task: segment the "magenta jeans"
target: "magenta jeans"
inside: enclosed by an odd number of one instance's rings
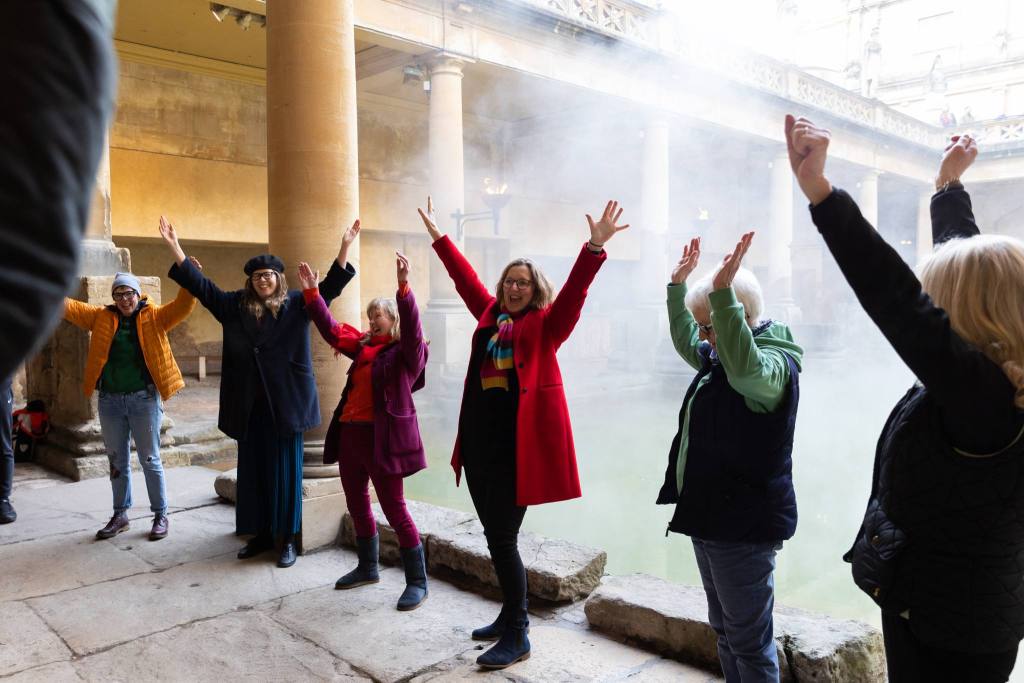
[[[339,439],[339,471],[349,513],[352,517],[357,537],[370,538],[376,535],[376,524],[372,511],[368,485],[371,480],[379,502],[389,523],[395,531],[401,548],[414,548],[421,542],[418,531],[407,509],[404,497],[402,476],[380,474],[374,466],[374,425],[367,423],[347,423],[342,423]]]

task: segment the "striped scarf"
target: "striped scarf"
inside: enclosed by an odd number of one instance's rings
[[[483,360],[480,371],[483,390],[498,388],[509,391],[509,372],[513,367],[513,319],[508,313],[501,313],[497,319],[497,330],[488,342],[486,349],[486,356]]]

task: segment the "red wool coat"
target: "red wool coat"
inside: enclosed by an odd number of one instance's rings
[[[584,246],[563,287],[552,304],[545,308],[531,310],[515,321],[513,329],[513,358],[520,388],[516,433],[517,505],[525,506],[578,498],[581,492],[569,415],[556,353],[561,344],[567,339],[578,321],[590,284],[607,257],[604,251],[595,255]],[[477,330],[495,326],[501,306],[493,294],[483,285],[472,267],[446,235],[432,244],[452,279],[459,294],[478,323]],[[460,434],[456,439],[451,465],[455,471],[457,486],[461,478]],[[467,375],[466,382],[481,380]],[[465,406],[465,390],[462,411]]]

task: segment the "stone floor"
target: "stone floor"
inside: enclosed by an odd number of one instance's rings
[[[384,568],[380,584],[348,592],[333,591],[333,580],[355,561],[354,553],[337,547],[301,557],[292,569],[276,569],[272,553],[241,563],[234,555],[241,542],[233,535],[234,508],[217,500],[212,487],[217,471],[196,466],[167,470],[171,527],[167,540],[148,542],[149,513],[141,474],[132,478],[137,504],[132,510],[133,528],[112,540],[96,541],[93,534],[109,517],[110,489],[103,478],[68,484],[33,467],[19,465],[12,500],[20,514],[17,523],[0,527],[0,678],[13,681],[119,680],[305,680],[448,681],[482,678],[518,681],[717,681],[716,676],[620,643],[588,630],[581,604],[532,615],[533,657],[500,673],[481,673],[473,663],[481,648],[468,637],[472,627],[491,621],[498,604],[439,580],[432,580],[429,599],[416,612],[398,613],[393,606],[405,581],[399,568]]]

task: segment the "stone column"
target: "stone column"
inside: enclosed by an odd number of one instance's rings
[[[45,401],[53,428],[46,440],[40,443],[35,452],[36,462],[77,480],[108,475],[108,466],[100,431],[95,393],[88,400],[82,392],[90,335],[63,321],[36,356],[26,364],[25,400],[39,399]],[[95,189],[88,222],[82,243],[82,254],[79,268],[80,286],[69,296],[91,304],[104,305],[112,303],[110,292],[114,272],[132,270],[128,249],[117,248],[112,241],[111,212],[111,182],[108,147],[98,167]],[[161,302],[159,277],[139,277],[143,290],[154,303]],[[172,422],[165,420],[162,431],[166,432]],[[165,446],[171,440],[164,435]]]
[[[465,60],[441,52],[430,61],[429,146],[430,192],[439,229],[458,245],[459,249],[464,249],[464,239],[460,239],[452,213],[464,210],[465,200],[462,80]],[[430,363],[443,375],[449,375],[455,380],[461,373],[461,367],[467,361],[473,322],[458,296],[446,270],[432,253],[429,264],[430,298],[423,317],[424,330],[431,341]]]
[[[931,198],[933,193],[932,188],[925,188],[919,196],[916,237],[915,241],[917,261],[921,261],[932,253],[933,246],[932,239],[932,227],[930,209]]]
[[[769,192],[769,281],[764,283],[766,300],[776,304],[775,309],[793,307],[792,292],[793,195],[793,177],[786,150],[780,150],[769,164],[770,175]],[[786,320],[794,321],[792,316],[787,315]],[[784,310],[779,310],[780,315],[784,315]]]
[[[267,131],[269,247],[285,262],[290,286],[296,287],[298,261],[306,260],[325,273],[338,250],[343,231],[359,215],[356,83],[352,0],[305,0],[267,3]],[[335,357],[329,346],[314,338],[312,348],[322,415],[322,426],[307,433],[307,475],[316,474],[322,452],[322,440],[344,385],[346,365]],[[335,318],[357,324],[361,317],[358,278],[352,281],[331,308]],[[358,241],[348,256],[358,268]],[[333,467],[322,474],[337,476]]]
[[[878,181],[881,171],[874,169],[866,170],[857,184],[858,190],[857,202],[862,214],[869,223],[877,229],[878,227]]]

